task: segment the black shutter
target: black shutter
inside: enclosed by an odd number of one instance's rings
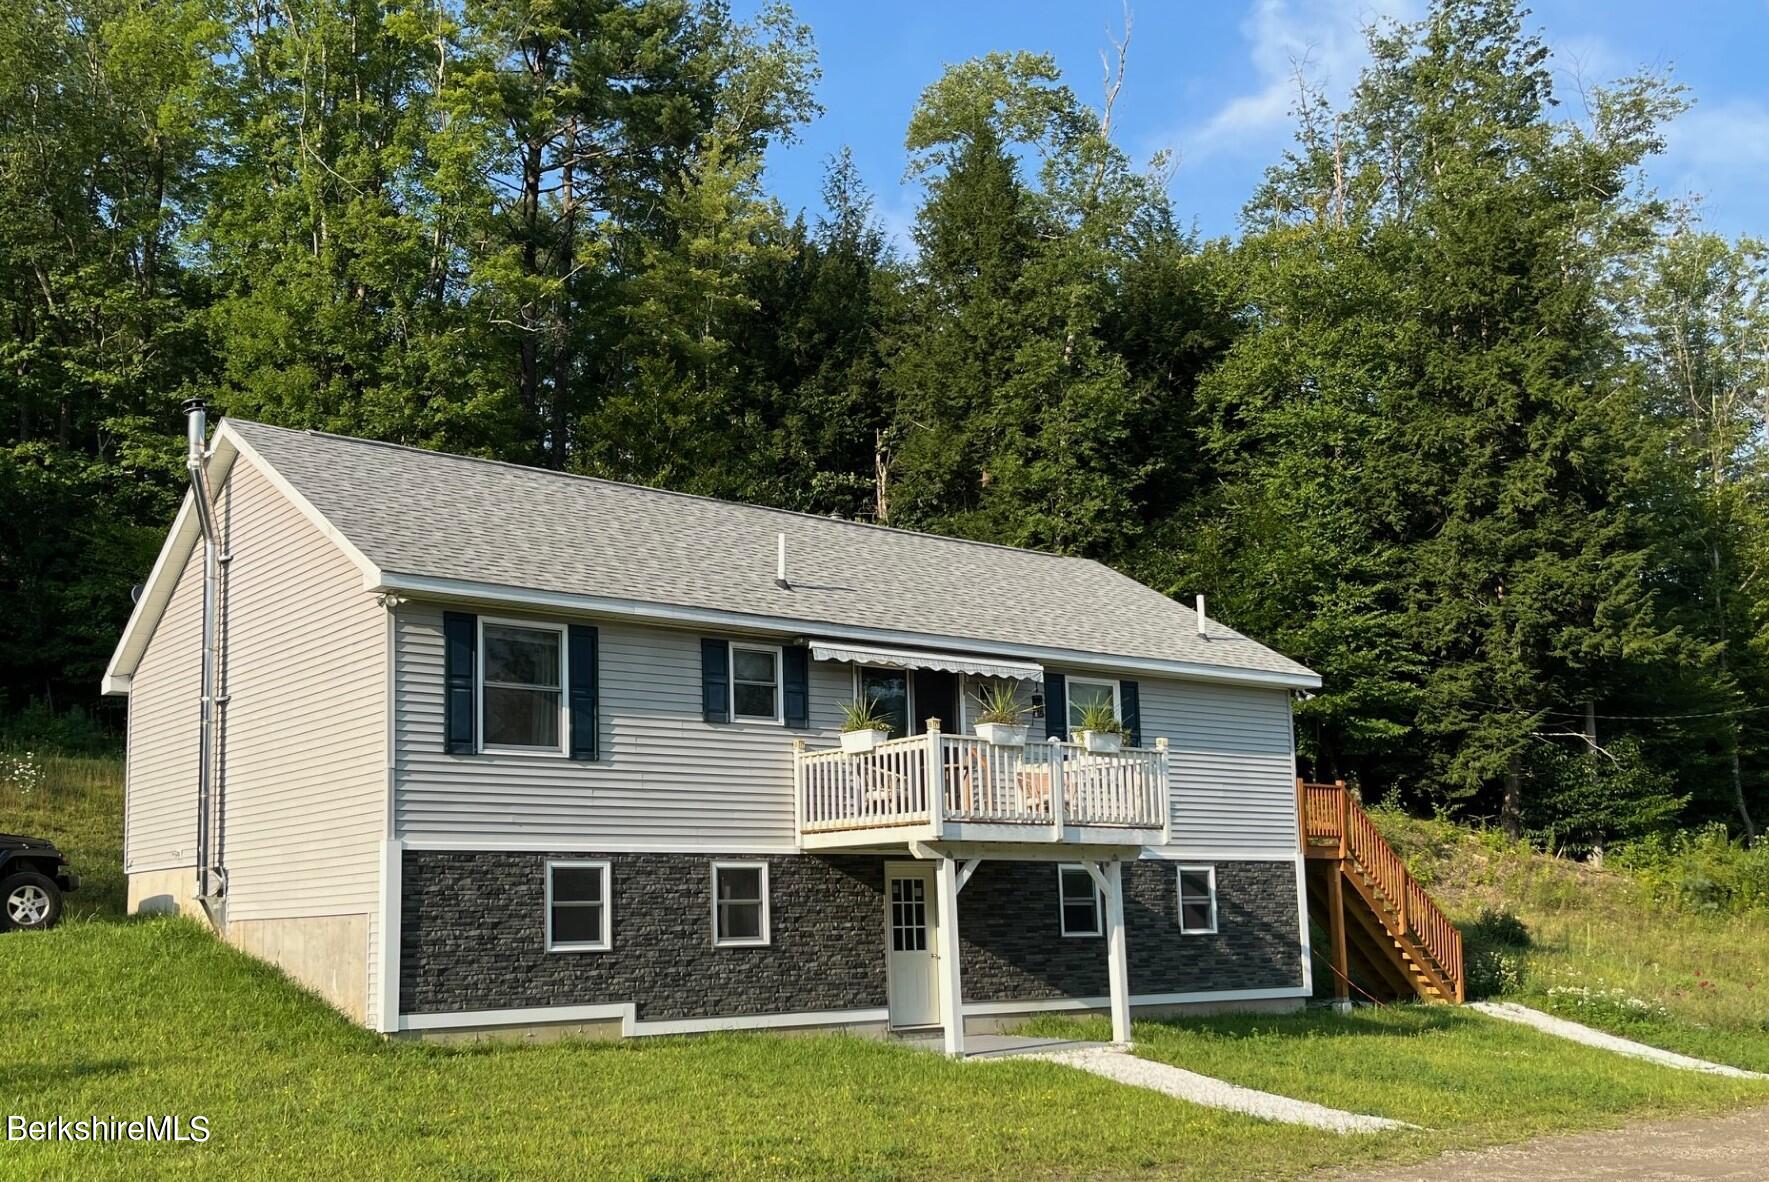
[[[475,730],[475,667],[477,651],[477,617],[471,613],[443,612],[445,701],[445,750],[455,754],[472,754],[477,750]]]
[[[573,760],[593,761],[598,758],[598,672],[599,640],[597,627],[572,624],[569,628],[569,754]]]
[[[810,724],[809,717],[809,653],[807,647],[796,645],[783,648],[782,673],[783,710],[785,726],[792,728],[808,728]]]
[[[1121,680],[1119,684],[1120,720],[1126,731],[1130,746],[1135,747],[1141,746],[1140,714],[1140,703],[1138,683],[1132,680]]]
[[[717,639],[701,639],[702,661],[703,717],[707,723],[725,723],[730,721],[729,684],[729,670],[730,650],[728,641]]]
[[[1045,670],[1044,688],[1047,737],[1066,741],[1068,737],[1067,718],[1066,681],[1063,674]]]

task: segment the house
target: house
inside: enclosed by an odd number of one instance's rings
[[[191,409],[192,486],[105,674],[105,691],[129,696],[125,854],[130,909],[206,915],[228,941],[280,966],[369,1028],[390,1033],[552,1029],[622,1035],[742,1028],[939,1029],[953,1051],[971,1030],[1039,1011],[1101,1009],[1125,1036],[1130,1013],[1178,1007],[1298,1007],[1313,986],[1291,723],[1291,695],[1320,684],[1308,669],[1096,562],[698,497],[340,436],[227,420],[207,439],[200,405]],[[1031,713],[1026,742],[988,742],[973,733],[979,693],[1011,686]],[[842,749],[842,706],[862,698],[889,717],[891,736],[863,751]],[[1129,733],[1117,752],[1075,734],[1086,707],[1108,705]]]

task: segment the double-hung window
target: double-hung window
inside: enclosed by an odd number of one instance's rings
[[[762,862],[720,862],[712,864],[714,945],[725,947],[761,946],[770,943],[770,928],[767,863]]]
[[[1083,716],[1089,707],[1102,704],[1109,708],[1115,720],[1122,718],[1118,697],[1119,690],[1118,682],[1071,676],[1066,680],[1068,729],[1071,735],[1081,729]]]
[[[1178,867],[1178,906],[1180,927],[1183,934],[1214,934],[1217,930],[1217,909],[1214,867],[1209,865]]]
[[[603,861],[553,861],[548,863],[546,896],[547,918],[546,946],[549,951],[602,951],[611,948],[610,863]]]
[[[731,689],[732,717],[737,720],[780,722],[782,718],[780,689],[781,651],[778,647],[748,645],[733,642],[731,646]]]
[[[1077,865],[1058,865],[1058,875],[1061,934],[1066,937],[1097,937],[1103,933],[1102,899],[1093,878],[1084,867]]]
[[[521,624],[484,620],[480,621],[479,690],[481,748],[487,752],[564,752],[566,629],[561,625]]]

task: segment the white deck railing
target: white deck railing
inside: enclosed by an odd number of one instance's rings
[[[931,824],[945,821],[1037,826],[1108,826],[1163,829],[1168,809],[1167,753],[1164,742],[1153,748],[1128,748],[1113,754],[1088,752],[1081,744],[1055,741],[1031,742],[1022,747],[993,745],[977,737],[932,733],[885,741],[866,753],[848,754],[839,749],[797,752],[797,774],[802,832],[812,833]],[[1060,816],[1053,814],[1053,802],[1060,802]]]

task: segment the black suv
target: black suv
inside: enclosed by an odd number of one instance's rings
[[[45,929],[53,926],[61,917],[64,894],[78,889],[80,877],[67,869],[68,858],[49,840],[0,833],[0,929]]]

